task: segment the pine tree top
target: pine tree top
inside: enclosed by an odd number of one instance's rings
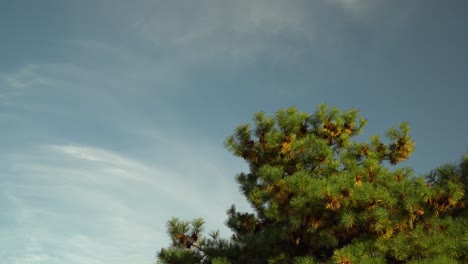
[[[354,140],[368,122],[355,109],[344,111],[321,104],[313,115],[299,111],[294,107],[279,110],[271,117],[262,112],[253,115],[253,124],[238,125],[233,135],[227,138],[225,144],[228,150],[248,163],[250,171],[238,174],[237,179],[241,190],[254,210],[254,214],[238,212],[234,206],[229,209],[226,224],[233,232],[231,239],[222,239],[216,234],[204,239],[200,233],[201,219],[191,223],[174,219],[169,222],[169,233],[173,241],[172,247],[159,251],[159,259],[164,263],[174,263],[170,259],[186,259],[187,263],[408,263],[424,263],[432,258],[445,263],[456,263],[467,259],[468,237],[465,218],[466,162],[459,170],[439,169],[425,178],[413,176],[410,168],[393,166],[409,158],[415,145],[410,136],[411,131],[408,123],[402,123],[396,128],[391,128],[385,133],[386,141],[375,135],[367,143]]]

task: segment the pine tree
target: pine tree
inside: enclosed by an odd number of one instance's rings
[[[241,190],[252,207],[253,213],[238,212],[234,205],[227,211],[228,217],[226,224],[233,232],[231,239],[222,239],[217,232],[212,232],[207,238],[201,235],[203,220],[198,219],[188,222],[173,218],[168,223],[168,232],[172,240],[172,246],[157,253],[160,263],[342,263],[468,263],[468,243],[466,198],[468,158],[458,165],[440,167],[425,177],[415,177],[410,168],[397,165],[408,158],[414,150],[414,143],[411,139],[409,125],[404,123],[387,131],[385,142],[378,136],[372,136],[368,142],[359,142],[354,139],[367,123],[356,110],[342,111],[321,104],[313,115],[298,111],[295,107],[280,110],[272,117],[262,112],[256,113],[253,118],[253,126],[247,124],[237,127],[234,134],[226,140],[226,147],[235,155],[244,159],[249,164],[249,172],[238,174],[237,179]]]

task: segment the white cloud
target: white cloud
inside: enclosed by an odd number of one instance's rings
[[[10,100],[16,99],[24,95],[39,94],[47,93],[53,91],[63,91],[70,90],[71,87],[79,85],[85,80],[90,81],[95,80],[99,75],[95,72],[73,64],[59,63],[30,63],[9,72],[4,72],[0,73],[0,81],[3,81],[5,89],[0,92],[0,96]],[[102,79],[104,75],[100,75],[100,78]]]
[[[358,14],[366,9],[366,7],[368,7],[371,1],[367,0],[328,0],[330,1],[338,3],[342,8],[355,14]]]
[[[19,153],[5,153],[0,157],[10,165],[0,183],[0,198],[5,205],[1,218],[9,223],[8,230],[0,230],[0,247],[14,244],[12,250],[0,252],[0,256],[12,263],[96,263],[153,263],[156,250],[168,243],[165,231],[165,223],[172,215],[184,218],[203,217],[208,221],[208,230],[215,228],[223,228],[224,212],[235,196],[226,194],[226,187],[232,188],[228,193],[234,193],[237,189],[231,179],[224,178],[226,172],[209,163],[217,161],[216,153],[211,157],[200,151],[201,156],[189,160],[182,155],[179,163],[183,166],[169,169],[157,163],[150,165],[115,152],[97,147],[70,145],[46,145],[38,148],[24,150]],[[182,153],[181,145],[172,145]],[[217,197],[215,204],[212,197]]]
[[[47,79],[44,78],[41,74],[37,72],[37,68],[35,65],[29,64],[16,73],[11,74],[1,73],[0,75],[0,79],[4,81],[8,87],[15,89],[22,89],[38,85],[44,85],[48,83]]]
[[[376,11],[381,12],[377,9],[386,1],[364,0],[328,0],[328,2],[338,5],[341,8],[348,14],[355,18],[355,19],[360,20],[364,18],[368,18],[370,14]]]
[[[328,2],[341,8],[345,11],[345,13],[360,23],[370,28],[375,28],[379,34],[383,35],[387,34],[387,31],[391,33],[397,28],[402,28],[406,27],[408,19],[410,19],[419,8],[418,1],[409,0],[398,4],[391,1],[361,0],[328,0]]]
[[[46,86],[50,84],[51,80],[49,79],[40,72],[40,68],[33,64],[28,64],[16,71],[8,72],[0,72],[0,84],[2,89],[0,89],[0,103],[5,105],[6,104],[11,104],[11,100],[26,93],[28,89],[33,89]]]
[[[315,27],[305,7],[306,3],[301,1],[294,4],[283,1],[221,1],[206,0],[187,3],[185,8],[175,4],[162,5],[155,2],[146,6],[144,11],[135,16],[134,29],[142,38],[165,50],[170,50],[171,55],[188,63],[195,61],[200,64],[209,62],[214,63],[220,60],[225,62],[230,61],[248,62],[260,56],[268,56],[272,58],[291,59],[298,51],[288,44],[288,39],[292,37],[296,40],[311,42],[315,36]]]
[[[185,197],[203,197],[204,194],[198,192],[197,190],[191,189],[191,184],[196,184],[192,179],[188,179],[186,175],[181,175],[166,168],[158,167],[152,167],[132,160],[107,150],[97,148],[80,146],[66,145],[68,146],[51,146],[47,147],[64,154],[69,155],[75,158],[87,160],[100,165],[96,168],[92,169],[102,175],[108,175],[104,181],[112,181],[109,176],[126,180],[128,184],[144,184],[165,195],[166,199],[172,199],[181,201],[185,201]],[[193,206],[202,207],[201,201],[190,199],[185,202]],[[180,190],[185,194],[182,195],[172,190]],[[98,182],[104,184],[103,180]],[[94,177],[103,177],[97,175]]]
[[[136,166],[135,162],[133,162],[111,152],[96,148],[70,145],[65,146],[49,146],[53,149],[80,159],[82,159],[101,162],[116,166]]]

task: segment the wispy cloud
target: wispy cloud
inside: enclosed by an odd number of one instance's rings
[[[19,71],[15,73],[10,74],[4,73],[0,73],[0,78],[8,87],[16,89],[22,89],[33,86],[40,85],[44,85],[48,83],[48,82],[41,74],[37,72],[37,68],[33,65],[28,65]]]
[[[225,196],[221,194],[226,187],[233,187],[219,170],[208,169],[189,160],[179,160],[180,164],[185,164],[183,170],[163,168],[164,166],[152,166],[111,151],[96,147],[72,145],[46,145],[20,153],[10,153],[1,157],[10,164],[4,172],[7,173],[0,183],[0,195],[6,210],[3,220],[9,223],[6,230],[1,230],[0,243],[2,247],[14,239],[17,249],[20,244],[24,249],[0,253],[12,263],[109,263],[109,260],[132,263],[149,263],[154,260],[154,253],[157,248],[167,243],[164,223],[171,215],[186,218],[201,216],[206,218],[210,228],[222,226],[224,212],[235,196]],[[203,182],[187,174],[189,171],[215,181],[209,185],[214,189],[199,189]],[[217,197],[217,203],[213,204],[213,197]],[[209,157],[202,158],[209,162]]]
[[[20,96],[27,92],[28,89],[34,89],[46,86],[50,84],[50,80],[40,72],[39,73],[40,69],[33,64],[28,64],[19,69],[15,71],[5,72],[0,72],[0,83],[1,87],[0,92],[0,104],[10,104],[15,97]]]
[[[329,0],[330,2],[334,2],[338,4],[347,11],[348,11],[356,15],[362,14],[365,10],[371,6],[373,1],[367,0]]]
[[[50,146],[50,148],[69,155],[76,158],[105,163],[115,166],[126,166],[124,167],[133,166],[137,166],[136,164],[111,152],[96,148],[84,147],[70,145],[68,146]]]
[[[220,60],[229,61],[248,62],[263,57],[280,58],[285,60],[292,59],[297,55],[294,47],[287,44],[288,40],[311,42],[315,36],[315,25],[306,10],[306,2],[301,1],[294,5],[281,1],[221,1],[205,0],[187,4],[191,7],[184,8],[175,4],[161,5],[156,3],[148,4],[145,11],[135,17],[134,30],[144,39],[167,50],[173,55],[188,62],[195,61],[199,63],[215,63]]]

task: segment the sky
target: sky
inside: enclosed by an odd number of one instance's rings
[[[29,1],[21,0],[0,0],[0,257],[2,263],[92,264],[155,263],[156,251],[170,243],[164,226],[171,216],[186,219],[204,217],[207,230],[220,229],[225,237],[231,235],[224,225],[227,210],[234,202],[240,210],[250,210],[235,182],[235,174],[248,171],[242,160],[231,155],[223,146],[224,139],[231,134],[236,126],[250,121],[253,112],[262,111],[272,114],[280,108],[296,106],[299,110],[312,113],[318,104],[325,103],[343,109],[357,108],[369,122],[362,137],[366,139],[404,121],[409,121],[416,144],[414,155],[404,164],[414,168],[414,175],[421,175],[446,162],[455,162],[467,151],[468,45],[466,1],[408,0],[387,1],[381,0],[236,0],[134,0]]]

